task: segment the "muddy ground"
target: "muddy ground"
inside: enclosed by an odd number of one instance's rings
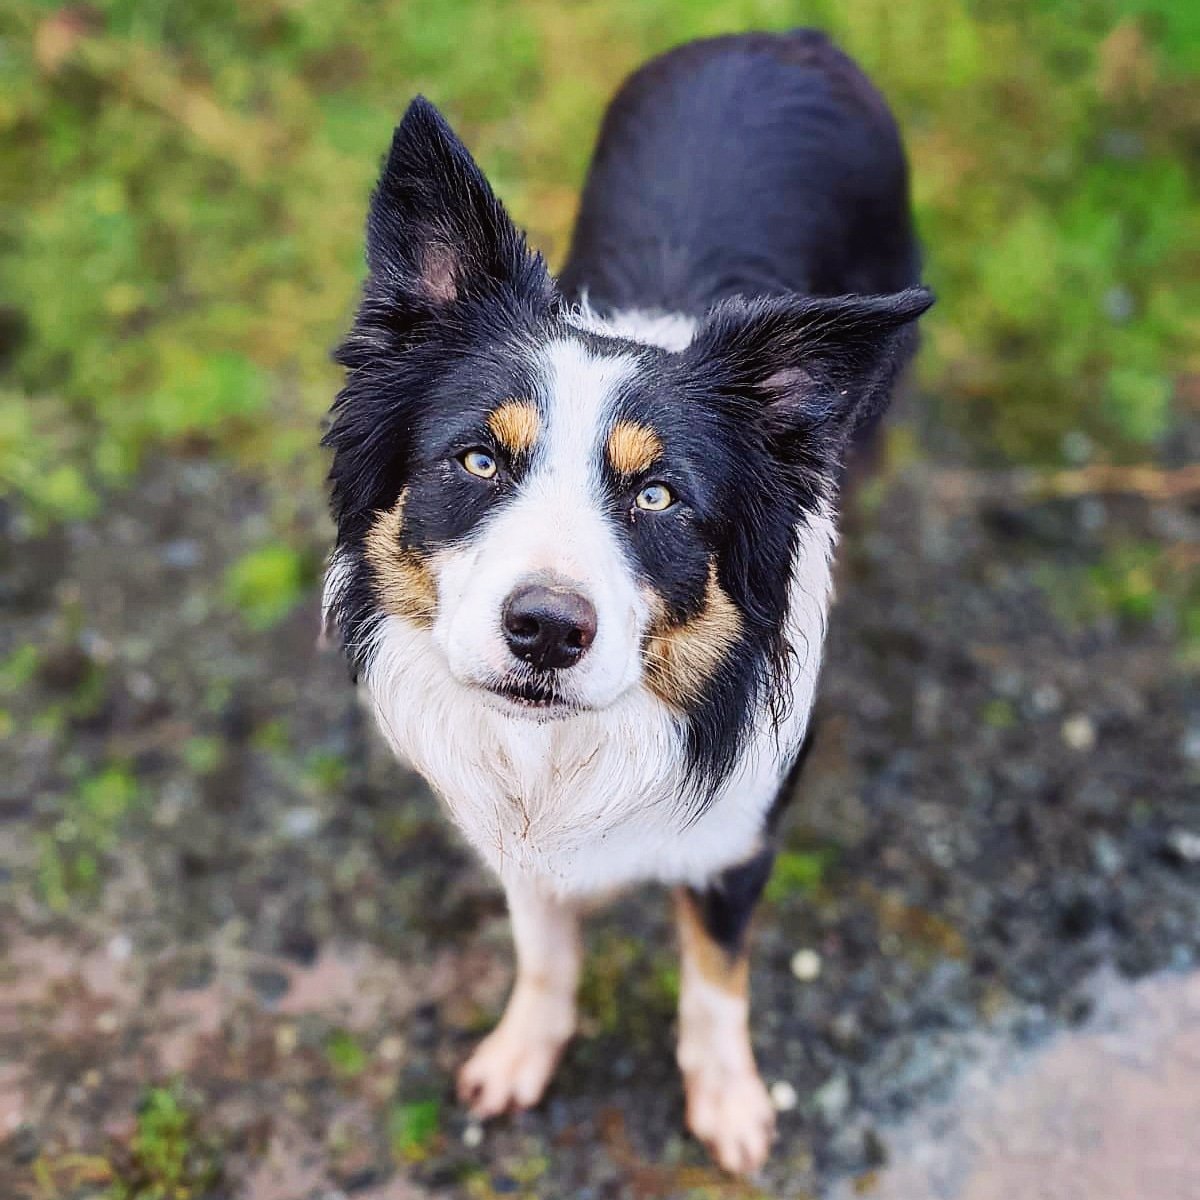
[[[867,1196],[917,1159],[912,1132],[979,1063],[1005,1063],[1090,1018],[1097,970],[1129,978],[1194,970],[1200,953],[1200,699],[1179,613],[1154,598],[1198,561],[1200,513],[1181,502],[1092,496],[1037,502],[989,484],[982,499],[947,484],[956,449],[931,448],[899,458],[866,495],[846,542],[820,705],[820,738],[785,828],[788,853],[758,927],[753,983],[757,1055],[782,1104],[779,1146],[761,1180],[731,1183],[682,1132],[682,1096],[672,1059],[674,959],[666,898],[652,889],[632,894],[591,922],[584,1028],[540,1110],[477,1130],[452,1101],[453,1071],[503,1006],[511,962],[502,897],[442,820],[421,782],[387,760],[361,722],[343,664],[315,648],[315,592],[275,628],[255,633],[221,587],[227,565],[270,535],[270,516],[254,485],[201,458],[160,461],[94,520],[34,536],[15,512],[5,513],[0,567],[3,757],[0,767],[0,1196],[359,1197],[808,1197],[848,1188]],[[316,563],[327,533],[316,496],[299,535]],[[1107,565],[1133,554],[1135,580],[1110,585]]]

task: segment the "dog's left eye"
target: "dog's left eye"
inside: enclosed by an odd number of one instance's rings
[[[486,451],[479,449],[472,449],[461,455],[459,460],[468,473],[483,479],[491,479],[496,475],[498,468],[496,459]]]
[[[666,510],[676,501],[670,490],[665,484],[657,483],[651,483],[642,488],[635,498],[635,503],[637,507],[645,511],[657,512]]]

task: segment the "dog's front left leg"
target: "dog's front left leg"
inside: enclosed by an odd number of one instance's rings
[[[748,958],[745,940],[750,917],[771,870],[773,854],[767,847],[744,864],[721,873],[704,892],[681,887],[676,893],[676,909],[682,956],[677,1059],[685,1081],[687,1124],[696,1137],[706,1144],[719,1164],[734,1174],[750,1174],[766,1161],[774,1133],[774,1109],[756,1066],[749,1036]]]
[[[517,880],[505,884],[516,951],[516,980],[505,1011],[496,1029],[482,1041],[458,1075],[458,1094],[476,1116],[486,1119],[512,1109],[523,1109],[535,1105],[542,1096],[564,1048],[576,1027],[576,995],[582,958],[577,908],[545,892],[529,881]]]

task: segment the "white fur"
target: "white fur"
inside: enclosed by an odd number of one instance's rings
[[[578,328],[602,335],[618,337],[662,348],[672,352],[680,352],[691,343],[697,328],[696,319],[682,314],[631,309],[618,311],[607,317],[598,314],[590,306],[585,295],[579,306],[567,316],[568,321]]]
[[[458,1079],[459,1094],[480,1118],[492,1117],[512,1107],[526,1109],[539,1101],[564,1047],[576,1028],[576,996],[583,953],[575,908],[541,892],[524,880],[509,881],[507,896],[517,954],[517,973],[513,991],[500,1024],[484,1039],[461,1070]]]
[[[439,612],[432,632],[386,616],[374,632],[375,652],[362,680],[379,724],[391,747],[427,778],[473,846],[506,882],[524,878],[559,896],[593,894],[643,879],[701,886],[720,870],[745,859],[757,848],[764,815],[804,735],[815,690],[830,594],[834,525],[827,511],[810,519],[801,533],[791,584],[787,631],[795,653],[789,676],[792,703],[779,728],[761,711],[738,764],[701,817],[690,822],[680,798],[684,785],[684,734],[679,716],[642,684],[639,647],[648,615],[621,550],[591,498],[598,493],[591,472],[613,388],[633,365],[629,358],[595,356],[575,342],[559,342],[546,350],[546,383],[552,392],[545,454],[518,496],[472,540],[470,547],[434,564],[439,584]],[[573,580],[591,597],[599,615],[597,641],[572,674],[572,696],[590,708],[562,719],[538,721],[475,686],[501,656],[499,605],[518,578],[546,568]],[[335,557],[326,580],[327,603],[334,597],[348,567]]]

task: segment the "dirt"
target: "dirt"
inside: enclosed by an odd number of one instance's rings
[[[316,593],[268,633],[252,633],[221,588],[227,564],[271,536],[272,523],[253,484],[201,459],[161,460],[95,519],[36,536],[6,511],[0,566],[0,661],[33,644],[37,667],[5,697],[0,792],[0,1196],[100,1196],[126,1173],[146,1088],[176,1081],[200,1139],[219,1150],[220,1178],[208,1194],[257,1200],[345,1196],[382,1200],[432,1196],[671,1197],[909,1196],[903,1173],[951,1128],[925,1125],[979,1064],[984,1043],[1005,1061],[1066,1045],[1097,1007],[1096,972],[1129,979],[1195,969],[1200,948],[1200,698],[1172,616],[1105,613],[1071,617],[1070,580],[1130,543],[1194,564],[1200,526],[1197,510],[1136,499],[950,501],[938,482],[953,446],[891,470],[849,525],[820,704],[820,737],[785,830],[789,851],[823,867],[763,907],[753,973],[756,1051],[782,1106],[778,1149],[760,1181],[734,1184],[682,1132],[682,1097],[672,1057],[674,960],[666,898],[651,888],[631,894],[592,921],[584,1026],[542,1108],[477,1131],[452,1101],[453,1071],[502,1007],[512,962],[502,899],[414,777],[387,759],[363,725],[343,663],[316,648]],[[1023,1144],[999,1140],[938,1193],[968,1200],[999,1194],[976,1182],[998,1162],[1066,1161],[1103,1121]],[[111,768],[129,774],[137,792],[117,821],[73,808],[87,780]],[[1018,1083],[985,1082],[984,1123],[1025,1106]],[[317,495],[290,531],[316,557],[326,546]],[[1094,1059],[1074,1049],[1044,1079],[1096,1080]],[[1166,1061],[1192,1064],[1176,1095],[1196,1103],[1194,1029]],[[73,864],[65,893],[48,892],[47,862]],[[1189,1182],[1154,1187],[1159,1200],[1190,1200]],[[1046,1196],[1100,1196],[1068,1182]],[[1146,1086],[1112,1069],[1112,1091]],[[1154,1041],[1130,1014],[1134,1045]]]

